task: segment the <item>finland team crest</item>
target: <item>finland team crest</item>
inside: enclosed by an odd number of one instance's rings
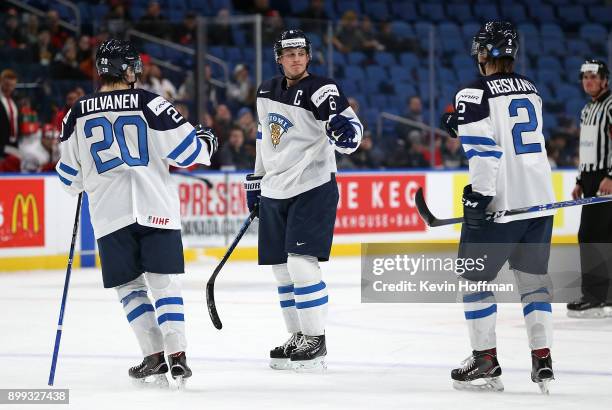
[[[275,149],[277,147],[283,134],[289,130],[294,124],[285,117],[279,114],[273,113],[268,113],[268,124],[270,131],[271,135],[272,143]]]

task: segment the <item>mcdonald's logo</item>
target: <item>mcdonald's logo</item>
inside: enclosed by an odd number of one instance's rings
[[[21,219],[21,226],[22,230],[27,231],[29,230],[29,220],[30,222],[29,213],[30,209],[32,209],[32,228],[34,233],[38,233],[40,229],[39,225],[38,210],[37,204],[34,195],[30,193],[24,198],[24,194],[17,194],[14,201],[13,206],[11,229],[11,231],[14,235],[17,231],[18,226],[17,224],[20,209]]]

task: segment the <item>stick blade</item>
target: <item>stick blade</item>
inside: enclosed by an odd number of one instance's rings
[[[415,195],[415,204],[418,212],[420,216],[426,224],[428,226],[435,226],[436,219],[427,206],[424,198],[423,191],[422,187],[419,187]]]
[[[214,294],[214,282],[209,281],[206,286],[206,302],[210,318],[213,324],[216,329],[221,330],[222,328],[222,323],[218,314],[215,303]]]

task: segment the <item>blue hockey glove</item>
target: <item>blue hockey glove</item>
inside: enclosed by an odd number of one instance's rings
[[[200,124],[195,127],[196,133],[196,137],[200,138],[207,146],[210,157],[217,151],[218,147],[218,142],[217,138],[214,134],[212,128],[206,127]]]
[[[339,147],[352,149],[357,147],[358,144],[355,138],[356,133],[354,128],[347,117],[340,115],[335,115],[326,125],[326,132],[328,137],[332,143]]]
[[[469,229],[480,230],[486,222],[486,208],[493,198],[492,196],[485,196],[479,193],[472,191],[472,185],[465,185],[462,199],[464,215],[464,223]]]
[[[452,138],[458,138],[458,114],[454,113],[444,113],[441,117],[440,123],[441,127],[449,133]]]
[[[253,174],[248,174],[244,183],[244,188],[246,192],[247,203],[250,212],[257,208],[255,216],[258,217],[261,194],[260,182],[263,176],[256,176]]]

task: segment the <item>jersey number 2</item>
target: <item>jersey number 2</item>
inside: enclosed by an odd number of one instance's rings
[[[532,143],[524,144],[522,138],[522,133],[535,131],[537,129],[538,125],[537,117],[534,106],[530,100],[526,98],[522,98],[518,99],[513,99],[509,106],[509,113],[510,117],[516,117],[520,108],[526,109],[528,114],[528,121],[526,122],[517,123],[513,126],[512,131],[513,142],[516,155],[541,152],[542,148],[540,143]]]
[[[101,127],[103,132],[104,139],[91,145],[90,150],[98,173],[101,174],[124,163],[130,166],[147,166],[149,161],[148,147],[147,142],[147,126],[144,121],[140,116],[132,115],[119,117],[113,124],[105,117],[98,117],[89,119],[85,123],[84,130],[85,138],[93,137],[92,130],[97,127]],[[136,127],[138,138],[138,157],[133,157],[130,153],[126,141],[123,128],[127,125],[131,125]],[[105,161],[100,158],[100,152],[109,149],[112,145],[115,138],[120,148],[121,158],[114,157]]]

